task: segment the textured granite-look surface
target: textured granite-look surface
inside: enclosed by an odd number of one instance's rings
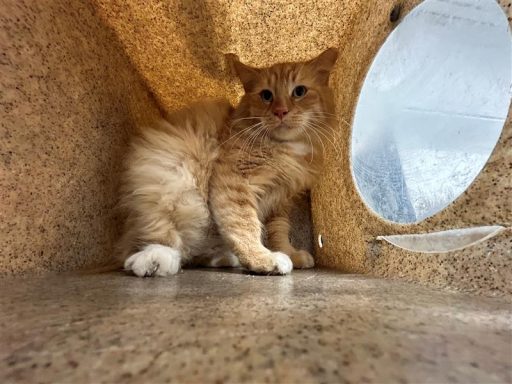
[[[388,20],[396,1],[336,0],[312,1],[308,0],[252,2],[218,0],[198,1],[172,1],[98,0],[79,2],[56,0],[41,2],[2,0],[0,4],[0,76],[0,154],[0,236],[4,246],[0,254],[0,273],[69,269],[106,258],[118,230],[111,210],[114,204],[119,162],[128,134],[135,126],[152,119],[156,112],[138,77],[137,70],[165,109],[174,109],[204,96],[230,95],[235,102],[242,89],[224,68],[223,53],[234,52],[250,64],[265,65],[278,61],[309,58],[329,46],[338,46],[342,54],[333,79],[341,120],[350,121],[364,76],[379,47],[395,25]],[[510,118],[489,164],[468,191],[442,213],[416,226],[391,225],[372,215],[360,199],[353,184],[348,156],[350,130],[348,124],[340,123],[337,144],[341,154],[330,151],[323,181],[312,195],[315,235],[322,233],[325,245],[317,257],[321,264],[353,272],[373,273],[491,294],[509,292],[506,283],[511,270],[509,237],[504,237],[461,252],[431,257],[403,252],[374,242],[376,235],[437,230],[463,226],[493,224],[512,225],[510,201],[512,127]],[[308,243],[310,230],[307,216],[298,216],[295,221],[303,224],[293,234]],[[403,0],[403,17],[419,0]],[[500,1],[510,18],[510,1]]]
[[[461,289],[470,292],[483,295],[499,296],[504,295],[512,296],[512,270],[511,266],[512,252],[512,230],[508,229],[507,231],[486,241],[456,252],[437,254],[413,254],[402,250],[385,242],[374,242],[369,247],[366,262],[366,268],[373,273],[378,275],[392,278],[399,277],[409,281],[425,281],[432,285],[439,287]]]
[[[172,0],[163,2],[156,0],[141,1],[133,0],[92,0],[104,20],[116,32],[132,61],[156,96],[167,109],[175,108],[206,96],[229,96],[234,102],[242,94],[242,88],[228,72],[225,65],[224,54],[230,52],[235,53],[246,63],[261,66],[283,61],[308,59],[318,54],[327,47],[341,45],[343,32],[351,27],[351,20],[358,8],[361,0],[353,1],[324,0],[320,1],[298,0],[291,2],[274,1],[258,2],[219,0],[188,1]]]
[[[432,255],[409,252],[375,242],[376,236],[403,233],[417,233],[475,226],[499,224],[510,227],[512,222],[512,123],[510,113],[499,142],[485,168],[467,191],[443,211],[417,225],[398,225],[383,220],[371,212],[364,204],[357,191],[353,181],[349,156],[350,140],[350,129],[341,125],[337,141],[342,157],[333,151],[329,154],[322,181],[312,193],[312,204],[315,235],[322,234],[325,246],[316,250],[321,265],[335,267],[348,272],[369,273],[391,277],[400,277],[433,285],[493,295],[510,294],[512,273],[511,232],[506,232],[498,238],[464,250],[441,255]],[[342,59],[338,64],[335,87],[337,91],[338,109],[340,116],[348,122],[352,120],[361,86],[370,64],[385,39],[396,25],[390,21],[390,13],[396,2],[387,0],[364,2],[356,14],[350,36],[346,36]],[[410,0],[402,2],[402,18],[420,1]],[[511,12],[507,4],[503,4],[504,8]]]
[[[512,379],[512,310],[510,302],[503,299],[475,297],[436,291],[404,283],[319,271],[298,271],[294,275],[280,278],[243,275],[233,271],[188,270],[168,279],[141,279],[121,274],[97,276],[2,279],[0,283],[0,383],[159,383],[172,382],[195,383],[413,383],[510,383]]]
[[[138,124],[149,120],[157,113],[139,77],[111,31],[103,25],[88,2],[57,0],[40,1],[2,0],[0,6],[0,275],[51,270],[66,270],[93,263],[108,257],[111,246],[117,235],[117,227],[113,212],[120,160],[126,146],[128,134]]]

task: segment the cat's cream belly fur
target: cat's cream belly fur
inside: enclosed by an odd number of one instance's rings
[[[132,198],[134,211],[138,214],[139,232],[139,237],[160,241],[171,246],[178,248],[187,255],[197,253],[205,244],[210,223],[210,216],[205,195],[201,194],[201,186],[195,175],[199,174],[210,165],[207,157],[204,162],[196,161],[191,154],[182,151],[176,152],[171,149],[163,149],[172,146],[177,140],[169,135],[159,132],[148,132],[145,137],[155,142],[160,142],[161,150],[148,149],[140,147],[135,150],[135,163],[130,171],[134,175],[131,179],[133,184]]]

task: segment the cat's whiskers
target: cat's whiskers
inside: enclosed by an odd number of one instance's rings
[[[311,130],[312,132],[316,129],[311,121],[312,120],[306,120],[303,124],[305,133],[309,131],[307,130]],[[322,146],[323,144],[323,142],[320,137],[319,137],[317,133],[316,136],[319,140],[318,140]],[[314,133],[316,133],[315,131]]]
[[[243,154],[243,153],[247,154],[248,153],[247,149],[249,149],[249,147],[254,139],[258,136],[262,128],[262,126],[258,126],[258,128],[254,131],[250,133],[248,137],[246,137],[241,147],[239,147],[239,151],[238,152]]]
[[[261,145],[265,137],[265,133],[267,129],[267,128],[265,125],[260,128],[256,137],[253,141],[251,147],[249,151],[249,157],[251,156],[253,152],[252,152],[254,145],[259,139],[260,144],[260,149],[261,147]],[[260,153],[261,155],[261,152]]]
[[[247,153],[247,151],[249,148],[250,144],[254,137],[258,134],[259,130],[262,127],[258,127],[258,128],[251,132],[249,134],[245,139],[242,146],[239,150],[240,151],[242,151],[242,153]]]
[[[340,150],[336,145],[323,131],[315,129],[316,128],[312,127],[311,126],[312,132],[314,132],[321,137],[322,137],[327,140],[330,145],[335,151],[338,156],[341,156],[341,152]]]
[[[262,139],[260,141],[260,145],[259,152],[260,156],[263,156],[262,147],[263,142],[264,142],[268,135],[269,131],[269,130],[268,126],[265,126],[265,131],[264,131]]]
[[[251,138],[250,143],[247,149],[248,149],[245,153],[248,157],[249,158],[249,162],[251,162],[251,157],[253,153],[253,148],[255,143],[257,142],[259,137],[261,133],[265,131],[265,127],[264,126],[259,128],[258,129],[253,136],[252,134],[252,140]]]
[[[306,129],[304,132],[306,135],[310,143],[311,149],[311,158],[309,162],[310,165],[313,161],[314,157],[314,146],[310,136]]]
[[[311,120],[310,125],[325,137],[329,139],[333,146],[337,141],[337,138],[334,132],[331,131],[328,126],[324,125],[321,123],[313,121],[312,122]]]
[[[260,122],[263,122],[264,116],[253,116],[249,117],[241,117],[237,119],[234,119],[229,122],[229,130],[230,130],[239,124],[245,123],[248,120],[254,120],[258,119],[261,121],[254,123],[256,124]]]
[[[325,158],[326,153],[326,149],[321,136],[317,133],[315,129],[312,129],[310,126],[311,132],[311,133],[315,135],[318,139],[318,140],[322,147],[322,154]]]
[[[254,135],[255,131],[250,131],[247,135],[243,135],[239,138],[243,140],[242,141],[240,145],[237,145],[238,149],[238,155],[241,155],[245,150],[245,148],[248,144],[248,142],[251,138]]]
[[[330,136],[333,140],[334,141],[338,141],[339,137],[337,135],[337,131],[333,130],[333,127],[325,122],[321,120],[312,118],[310,121],[322,129],[325,134]]]
[[[264,117],[262,116],[252,116],[250,117],[246,117],[234,119],[235,120],[230,121],[230,132],[231,134],[231,130],[239,124],[246,123],[248,119],[249,120],[253,120],[257,119],[261,120],[251,125],[250,127],[254,127],[259,124],[262,124],[263,122]]]
[[[247,155],[248,157],[249,162],[251,162],[252,149],[254,144],[256,141],[261,131],[258,128],[258,130],[251,140],[246,152],[245,153],[246,157]]]
[[[349,127],[351,126],[349,122],[338,114],[336,114],[320,111],[310,111],[312,112],[307,112],[307,114],[312,116],[313,117],[318,117],[333,118],[345,124]]]
[[[239,118],[231,120],[231,125],[234,125],[238,123],[246,120],[263,119],[266,117],[262,116],[250,116],[252,117],[247,117]]]
[[[322,127],[322,126],[317,124],[317,122],[313,121],[310,120],[306,125],[311,131],[316,133],[320,140],[323,146],[323,140],[320,138],[322,137],[328,141],[336,152],[338,156],[342,153],[336,144],[331,138],[326,131],[326,127]]]
[[[263,124],[263,122],[259,122],[259,123],[254,124],[243,129],[235,134],[236,135],[231,136],[226,140],[220,144],[218,145],[221,146],[225,144],[231,140],[235,138],[238,138],[232,144],[232,145],[238,141],[243,134],[257,127],[258,126]]]
[[[255,131],[261,128],[262,124],[258,124],[253,126],[252,126],[247,129],[245,129],[243,133],[237,137],[233,143],[232,143],[231,147],[232,147],[236,146],[234,145],[239,142],[239,140],[243,139],[242,144],[241,146],[237,145],[239,149],[244,146],[245,141],[250,137],[251,137],[254,132]]]
[[[222,143],[219,145],[221,146],[231,140],[238,136],[238,137],[242,135],[243,135],[243,133],[256,127],[261,124],[263,124],[263,121],[260,121],[253,124],[245,128],[238,132],[234,135],[231,135],[232,130],[237,124],[245,122],[247,120],[262,119],[265,117],[259,116],[254,116],[250,117],[245,117],[232,120],[229,125],[229,135],[230,137]],[[236,142],[238,139],[234,141]]]

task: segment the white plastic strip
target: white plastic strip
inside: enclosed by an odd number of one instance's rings
[[[412,252],[431,253],[445,253],[463,249],[470,246],[475,245],[495,236],[505,230],[506,228],[502,226],[483,226],[481,227],[475,227],[420,234],[391,235],[389,236],[378,236],[376,240],[383,240],[398,247]]]

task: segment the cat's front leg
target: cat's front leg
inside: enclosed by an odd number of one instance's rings
[[[262,243],[262,225],[258,216],[256,197],[253,196],[245,179],[234,177],[213,175],[210,186],[210,207],[220,233],[227,243],[238,257],[242,266],[255,273],[284,275],[290,273],[294,265],[287,254],[280,252],[273,252],[265,247]]]
[[[310,268],[314,267],[315,262],[313,256],[305,250],[298,250],[290,244],[289,234],[290,230],[289,215],[287,207],[283,207],[267,221],[266,227],[268,239],[268,244],[271,249],[285,253],[290,256],[294,268],[301,269]]]

